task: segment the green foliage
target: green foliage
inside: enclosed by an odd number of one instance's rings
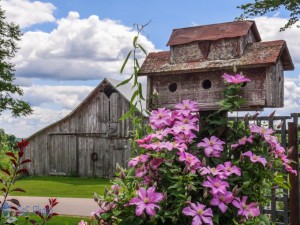
[[[249,16],[260,16],[264,15],[269,12],[272,12],[277,11],[283,8],[291,13],[288,21],[280,30],[280,31],[284,31],[285,29],[289,28],[297,22],[299,21],[300,8],[300,4],[299,0],[283,0],[285,1],[279,0],[256,0],[254,1],[256,2],[252,3],[243,4],[237,7],[244,11],[243,14],[237,19],[242,19]]]
[[[135,28],[137,31],[137,35],[133,39],[133,49],[129,51],[121,67],[120,71],[121,75],[128,64],[129,59],[132,57],[133,67],[133,72],[129,78],[121,82],[117,87],[126,84],[130,82],[133,84],[131,88],[135,90],[130,100],[130,107],[129,111],[124,114],[119,120],[124,120],[130,118],[134,127],[134,130],[130,132],[132,137],[131,142],[133,146],[133,152],[135,155],[138,151],[138,148],[134,140],[138,139],[145,135],[145,131],[149,128],[145,125],[144,118],[144,114],[150,114],[147,110],[142,107],[142,101],[145,101],[142,91],[142,84],[139,82],[138,77],[140,70],[140,64],[136,56],[140,52],[146,56],[148,55],[145,49],[139,42],[139,37],[141,33],[144,29],[150,22],[146,24],[141,26],[136,24]]]
[[[27,115],[32,113],[32,110],[27,102],[14,97],[11,95],[18,96],[24,95],[20,87],[14,84],[14,70],[15,72],[14,66],[11,62],[11,59],[14,58],[17,51],[17,43],[20,39],[22,34],[18,26],[13,23],[9,23],[5,21],[5,12],[0,8],[0,114],[5,110],[11,111],[12,115],[15,116]]]

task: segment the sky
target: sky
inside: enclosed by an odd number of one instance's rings
[[[41,1],[27,0],[0,0],[1,8],[6,10],[6,19],[20,25],[23,33],[22,39],[19,44],[19,50],[13,61],[15,68],[16,83],[23,89],[24,93],[22,99],[30,103],[34,111],[30,116],[13,118],[9,112],[3,112],[0,116],[0,127],[4,129],[6,133],[25,138],[68,114],[106,77],[121,80],[125,79],[132,72],[129,66],[122,76],[119,72],[122,64],[127,54],[132,48],[132,40],[135,35],[134,24],[145,24],[151,21],[146,27],[140,38],[140,42],[148,52],[167,50],[166,44],[173,29],[187,27],[232,21],[241,14],[241,10],[235,7],[239,4],[246,3],[250,1],[228,1],[212,0],[208,1],[192,0],[187,1],[177,0],[168,1],[154,0],[149,1],[133,0],[45,0]],[[283,10],[260,17],[250,18],[256,21],[257,26],[263,41],[286,39],[296,70],[285,72],[285,107],[276,111],[276,115],[288,115],[293,112],[300,112],[300,28],[293,27],[284,32],[279,32],[279,28],[286,23],[289,14]],[[141,63],[145,57],[139,53],[138,57]],[[272,111],[267,109],[260,114],[266,115]]]

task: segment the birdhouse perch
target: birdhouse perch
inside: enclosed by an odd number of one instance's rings
[[[225,87],[222,75],[226,73],[232,74],[233,65],[237,67],[238,71],[242,71],[245,76],[251,79],[251,82],[246,83],[242,90],[242,95],[246,99],[246,103],[242,107],[243,110],[255,110],[266,107],[283,107],[284,91],[284,76],[283,71],[288,70],[293,70],[294,66],[285,41],[281,40],[262,42],[258,31],[254,21],[237,21],[225,23],[192,27],[173,30],[172,34],[166,46],[170,46],[170,51],[157,52],[149,54],[141,67],[140,76],[147,76],[148,85],[147,90],[147,105],[148,109],[162,108],[173,108],[178,102],[188,99],[199,102],[202,110],[206,111],[219,109],[219,101],[223,99]]]

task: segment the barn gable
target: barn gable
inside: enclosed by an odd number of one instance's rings
[[[129,140],[129,131],[133,128],[129,120],[120,121],[119,118],[128,111],[130,106],[129,101],[133,91],[130,84],[116,88],[120,82],[112,79],[104,79],[89,95],[84,101],[67,116],[37,132],[28,138],[29,144],[26,157],[32,159],[32,163],[28,167],[30,174],[39,175],[46,175],[51,174],[62,175],[66,174],[84,176],[96,176],[111,177],[115,172],[115,166],[117,162],[124,167],[130,155],[131,151]]]

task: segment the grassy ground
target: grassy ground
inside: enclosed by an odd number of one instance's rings
[[[104,188],[110,186],[109,180],[104,179],[100,178],[91,178],[69,177],[61,177],[52,176],[48,177],[30,177],[21,179],[16,182],[15,187],[19,187],[24,189],[27,193],[17,192],[11,193],[11,195],[18,196],[29,196],[52,197],[63,197],[86,198],[92,198],[94,192],[99,194],[103,194]]]
[[[73,217],[56,216],[52,218],[45,224],[50,225],[78,225],[78,223],[82,220],[89,221],[89,218]],[[16,224],[20,225],[24,225],[26,222],[24,217],[20,217],[17,223]],[[39,225],[42,221],[38,216],[34,215],[29,217],[31,218],[29,219],[33,219],[37,221]],[[30,225],[32,224],[29,221],[27,224]]]

